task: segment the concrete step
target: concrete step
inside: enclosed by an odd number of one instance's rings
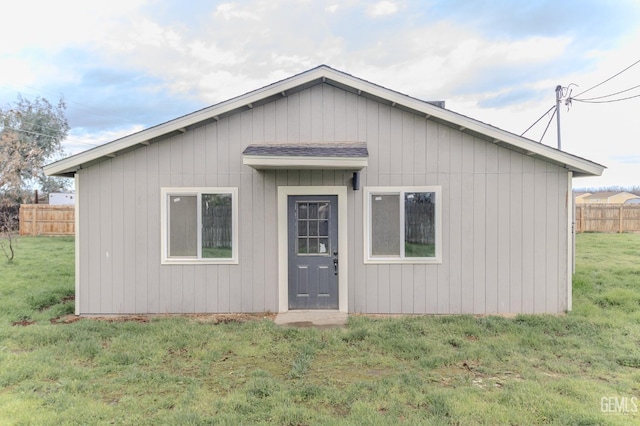
[[[336,310],[291,310],[287,312],[278,313],[275,319],[275,323],[282,326],[303,327],[331,328],[332,327],[343,327],[346,325],[348,314],[344,312],[340,312]]]

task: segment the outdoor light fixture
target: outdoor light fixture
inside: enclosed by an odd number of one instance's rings
[[[359,190],[359,172],[355,171],[357,172],[353,172],[353,175],[351,180],[352,182],[352,186],[353,190]]]

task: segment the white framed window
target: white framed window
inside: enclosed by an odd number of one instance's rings
[[[162,253],[161,260],[163,264],[189,264],[193,263],[216,264],[238,264],[238,188],[218,187],[214,188],[204,187],[175,187],[161,189],[161,200],[162,204],[161,213],[161,239]]]
[[[363,187],[364,205],[365,263],[378,263],[382,264],[397,263],[441,263],[441,186],[409,186],[407,187]]]

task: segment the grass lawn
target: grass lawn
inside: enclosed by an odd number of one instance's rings
[[[86,319],[68,323],[53,320],[73,312],[73,240],[68,238],[20,238],[14,262],[0,261],[0,424],[128,424],[132,425],[267,424],[299,425],[312,424],[573,424],[578,425],[639,424],[640,388],[640,235],[583,234],[577,237],[578,256],[574,287],[574,309],[569,315],[500,317],[440,316],[381,318],[351,316],[345,329],[312,329],[278,328],[270,320],[211,322],[205,317],[163,317],[142,321],[105,321]]]
[[[221,248],[203,247],[202,250],[202,258],[232,258],[232,247],[225,248]]]
[[[435,244],[418,244],[405,242],[405,257],[435,257]]]

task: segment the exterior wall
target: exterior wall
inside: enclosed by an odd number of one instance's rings
[[[363,260],[363,191],[348,190],[349,290],[348,305],[349,312],[388,313],[459,313],[560,312],[567,308],[568,243],[567,196],[571,196],[567,170],[506,149],[420,117],[326,85],[319,85],[122,155],[79,171],[79,278],[78,301],[80,314],[211,312],[257,312],[278,310],[277,187],[282,185],[325,186],[349,186],[352,172],[322,170],[256,171],[242,164],[241,153],[249,143],[366,141],[369,147],[369,166],[361,172],[361,186],[438,185],[442,186],[443,262],[438,265],[364,265]],[[160,188],[170,186],[231,186],[239,188],[239,265],[160,265]]]

